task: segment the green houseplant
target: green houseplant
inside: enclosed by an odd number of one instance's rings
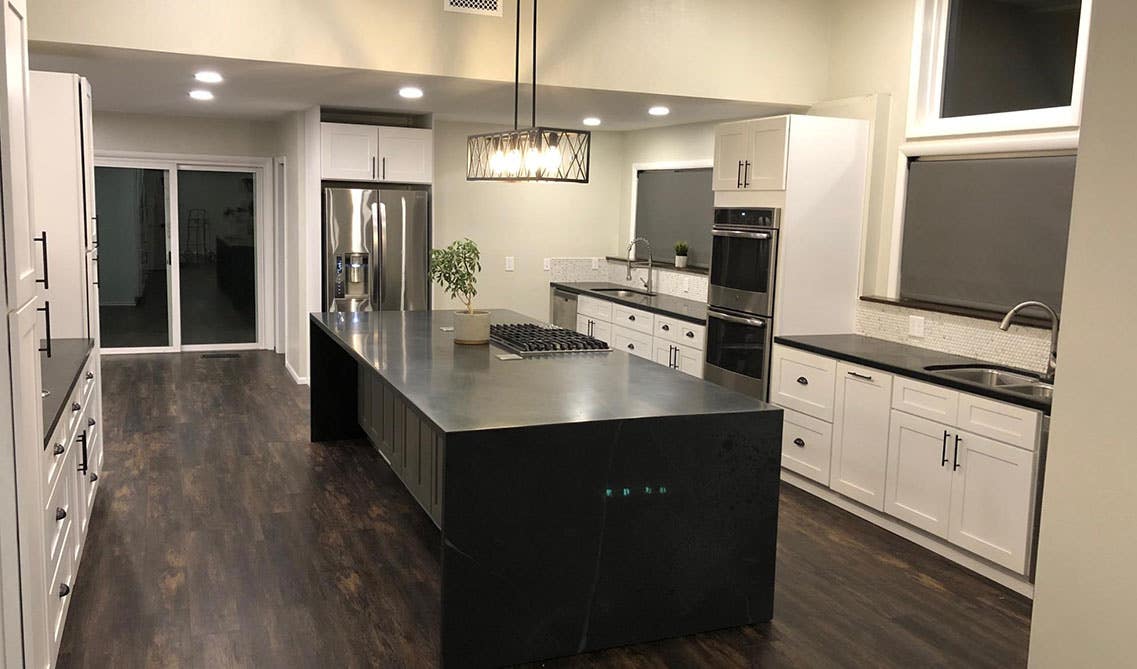
[[[475,242],[467,238],[452,243],[446,249],[432,249],[429,270],[429,275],[432,281],[438,283],[450,296],[465,305],[465,311],[459,311],[454,313],[454,331],[455,343],[464,344],[486,344],[489,340],[490,323],[488,311],[475,311],[471,302],[477,293],[476,285],[477,273],[481,271],[479,250]]]
[[[675,258],[675,268],[684,268],[687,266],[688,246],[687,242],[683,241],[677,241],[674,246]]]

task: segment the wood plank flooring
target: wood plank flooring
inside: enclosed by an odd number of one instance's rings
[[[246,351],[236,358],[203,358],[200,353],[104,357],[104,412],[106,464],[60,652],[59,667],[432,667],[438,661],[438,537],[435,529],[376,452],[363,442],[309,444],[307,387],[293,385],[278,355]],[[549,661],[545,667],[634,667],[1025,667],[1030,602],[891,534],[793,488],[782,487],[775,617],[773,622]]]

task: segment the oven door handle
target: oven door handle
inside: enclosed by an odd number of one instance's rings
[[[707,314],[708,318],[713,318],[725,321],[757,327],[763,327],[766,325],[765,321],[726,314],[720,312],[708,310]]]
[[[744,238],[766,240],[771,238],[770,233],[733,230],[714,229],[712,233],[714,236]]]

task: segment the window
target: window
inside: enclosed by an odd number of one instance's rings
[[[909,107],[908,137],[919,137],[1076,127],[1079,123],[1085,49],[1090,0],[922,0],[919,9],[913,67],[914,90]]]
[[[1005,157],[944,157],[915,159],[909,163],[900,267],[900,298],[1001,312],[1020,302],[1036,298],[1060,310],[1076,158],[1070,154]]]
[[[654,259],[665,262],[674,259],[674,244],[678,241],[685,241],[689,244],[688,263],[696,267],[708,267],[710,260],[714,207],[712,183],[712,168],[676,169],[642,170],[637,172],[635,227],[634,236],[646,238],[651,243]],[[636,249],[637,259],[647,259],[646,249],[638,245]]]

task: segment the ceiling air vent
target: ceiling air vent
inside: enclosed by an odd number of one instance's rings
[[[443,8],[447,11],[489,16],[501,17],[503,14],[503,6],[504,0],[443,0]]]

